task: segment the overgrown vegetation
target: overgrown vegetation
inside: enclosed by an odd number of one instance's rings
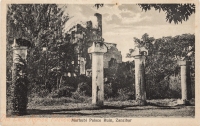
[[[16,58],[17,62],[14,64],[13,69],[14,72],[13,73],[12,83],[10,83],[11,85],[9,86],[10,94],[6,94],[10,96],[9,100],[11,100],[11,101],[10,105],[12,110],[12,114],[14,114],[21,115],[26,113],[27,104],[28,102],[27,93],[27,89],[29,82],[27,77],[26,66],[27,65],[25,59],[18,55],[18,58]],[[8,82],[7,84],[9,84]]]
[[[87,102],[91,100],[92,92],[92,78],[82,75],[71,75],[70,77],[66,74],[79,70],[74,66],[75,55],[74,46],[62,33],[63,24],[68,20],[68,16],[63,15],[63,10],[54,4],[50,5],[45,4],[29,5],[23,4],[25,5],[9,5],[8,9],[7,32],[7,102],[16,103],[12,101],[9,101],[10,97],[17,97],[16,101],[20,103],[20,107],[12,104],[16,109],[25,109],[28,101],[25,96],[28,96],[30,102],[38,100],[38,104],[51,105],[62,103],[75,102]],[[148,34],[143,34],[142,39],[134,38],[135,41],[138,45],[147,47],[150,53],[146,60],[146,66],[145,70],[146,74],[146,90],[148,99],[176,98],[180,98],[180,66],[176,63],[180,59],[185,59],[189,60],[193,63],[190,68],[191,86],[194,87],[195,65],[194,48],[195,40],[195,36],[190,34],[185,34],[173,37],[165,37],[158,39],[154,39],[153,37],[149,37]],[[105,97],[106,100],[111,100],[122,101],[135,99],[135,91],[134,87],[135,83],[134,66],[134,61],[119,64],[104,70],[105,83],[104,87]],[[12,89],[11,80],[12,53],[10,43],[14,38],[20,38],[20,37],[28,39],[32,42],[32,49],[28,51],[28,56],[26,67],[26,72],[27,74],[16,80],[15,90],[17,96],[11,96],[10,90]],[[193,87],[191,97],[194,97],[194,89]],[[43,46],[47,47],[46,51],[42,50]],[[42,102],[43,97],[47,99],[46,101]],[[131,53],[135,49],[130,49]],[[130,57],[130,53],[126,56]]]
[[[147,97],[148,99],[161,98],[179,98],[181,97],[180,86],[180,66],[178,65],[178,61],[181,60],[188,60],[192,62],[192,64],[189,70],[191,75],[187,75],[191,82],[188,89],[191,89],[191,87],[194,87],[194,78],[195,72],[194,74],[195,60],[194,50],[195,44],[195,36],[191,34],[187,34],[179,35],[174,37],[168,36],[170,37],[164,37],[156,40],[148,35],[149,34],[144,34],[141,39],[135,38],[134,39],[137,45],[144,46],[149,50],[149,56],[147,56],[146,62],[146,66],[145,70],[146,74],[146,85]],[[194,97],[194,89],[189,93],[190,97]],[[130,49],[131,53],[135,49]],[[128,58],[131,54],[127,54]]]

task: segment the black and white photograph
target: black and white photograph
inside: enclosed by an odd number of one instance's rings
[[[1,118],[0,125],[6,122],[10,125],[15,123],[23,123],[23,119],[29,119],[30,123],[48,122],[44,119],[61,122],[66,125],[69,123],[82,123],[78,125],[90,123],[98,123],[104,125],[117,123],[121,125],[134,123],[134,120],[146,118],[175,119],[194,119],[197,117],[195,108],[197,104],[196,100],[198,83],[195,80],[196,62],[195,46],[197,42],[197,14],[198,1],[185,1],[163,3],[133,2],[114,1],[106,2],[89,2],[81,0],[74,2],[67,1],[46,3],[24,2],[20,3],[11,1],[1,6],[6,16],[2,18],[2,22],[7,23],[1,26],[5,33],[1,44],[5,54],[5,63],[1,67],[5,69],[5,81],[0,81],[5,98],[4,104],[5,110],[1,111]],[[197,126],[197,122],[191,125]]]

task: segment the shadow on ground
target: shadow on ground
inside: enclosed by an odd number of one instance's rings
[[[149,100],[145,106],[140,106],[136,105],[134,101],[126,102],[118,102],[120,101],[112,102],[107,102],[102,106],[96,106],[89,103],[69,103],[62,105],[52,106],[54,105],[44,106],[35,106],[30,105],[27,110],[27,114],[20,117],[104,117],[102,118],[111,117],[141,117],[139,116],[146,117],[194,117],[195,113],[195,108],[194,104],[187,105],[187,106],[183,105],[173,104],[167,104],[170,103],[169,101],[165,102],[160,102],[154,101],[150,101]],[[15,117],[8,114],[7,117]]]
[[[95,106],[83,108],[79,109],[81,108],[68,109],[70,108],[64,109],[49,109],[45,110],[41,109],[28,109],[27,111],[27,115],[43,115],[48,114],[46,115],[53,114],[63,114],[84,116],[89,115],[98,115],[109,114],[109,112],[106,112],[107,109],[108,110],[139,110],[153,110],[160,109],[158,110],[171,109],[179,109],[185,106],[162,106],[156,105],[152,106],[152,105],[143,106],[131,105],[115,106],[103,105],[105,106],[98,107],[100,106]],[[99,111],[105,110],[106,111],[105,112],[100,112],[96,113],[92,110],[101,110]],[[86,113],[80,112],[86,110],[92,111],[94,112]]]

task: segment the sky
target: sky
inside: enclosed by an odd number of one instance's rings
[[[100,9],[95,8],[93,4],[70,4],[65,7],[65,14],[69,16],[70,20],[65,24],[65,28],[66,32],[72,25],[79,23],[85,24],[85,22],[90,20],[94,22],[95,27],[96,17],[95,19],[93,14],[98,13],[102,14],[102,23],[103,37],[105,42],[116,43],[118,49],[122,54],[122,60],[125,61],[130,60],[125,56],[129,51],[129,49],[134,48],[134,43],[133,38],[136,37],[140,39],[143,34],[147,33],[150,37],[154,37],[155,39],[160,38],[166,36],[174,36],[183,34],[187,33],[194,34],[195,32],[195,14],[191,15],[187,21],[177,24],[166,22],[166,14],[163,12],[155,11],[153,8],[149,11],[143,11],[138,5],[134,4],[123,4],[119,5],[111,4],[104,4],[104,6],[99,8]]]

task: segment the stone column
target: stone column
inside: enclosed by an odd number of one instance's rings
[[[130,55],[134,57],[135,65],[135,95],[136,101],[138,105],[145,105],[146,103],[146,94],[145,77],[145,66],[144,68],[146,56],[144,56],[148,54],[148,51],[144,48],[137,48],[139,47],[135,48],[133,53]]]
[[[145,56],[139,55],[137,56],[135,56],[135,89],[136,93],[135,91],[136,100],[139,106],[140,105],[145,105],[146,103],[146,96],[145,81],[145,73],[144,64]]]
[[[22,115],[26,113],[27,103],[28,102],[27,95],[27,84],[28,82],[26,74],[26,59],[28,47],[24,45],[19,45],[17,44],[15,38],[14,40],[14,44],[12,45],[13,51],[13,60],[12,73],[12,77],[11,94],[11,114],[16,115]]]
[[[86,72],[85,68],[86,62],[85,58],[81,57],[80,58],[80,75],[83,75],[84,74],[85,76]]]
[[[188,61],[183,60],[179,61],[179,64],[181,68],[181,97],[182,95],[181,100],[179,103],[180,104],[187,104],[188,102],[188,95],[189,91],[188,93],[188,87],[187,89],[188,85],[187,80],[188,80],[188,76],[187,76],[189,71],[187,71],[189,66],[190,61],[189,63],[189,61]]]
[[[88,53],[92,53],[92,104],[96,105],[101,106],[104,104],[104,79],[103,62],[103,54],[107,52],[107,47],[101,42],[94,42],[92,46],[88,49]]]

